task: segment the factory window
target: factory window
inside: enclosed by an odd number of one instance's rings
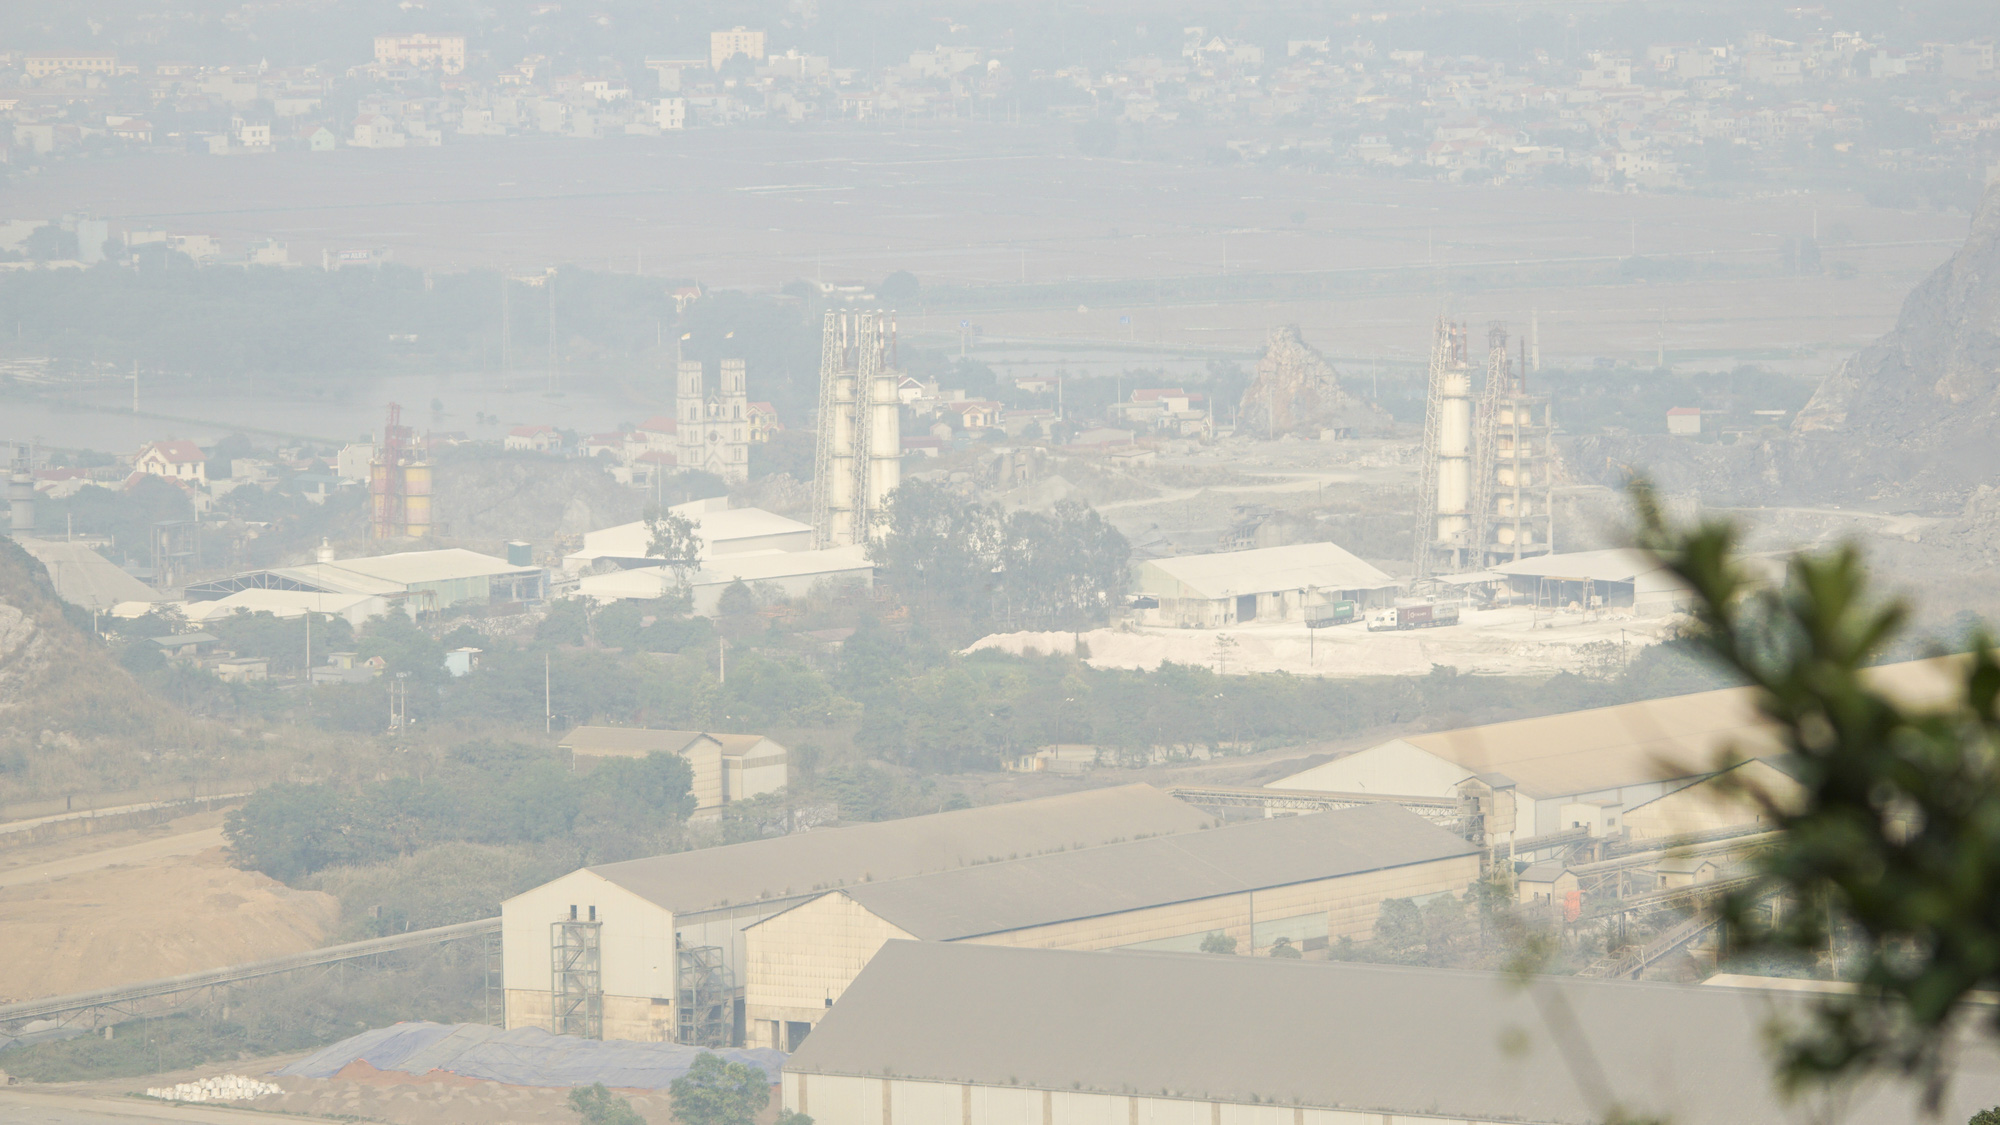
[[[593,905],[588,907],[588,920],[594,922],[597,920],[597,914],[595,906]]]
[[[572,922],[578,919],[578,906],[572,903],[569,907],[569,918]]]

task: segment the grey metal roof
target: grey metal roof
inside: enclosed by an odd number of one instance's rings
[[[1595,1125],[1613,1115],[1581,1092],[1537,999],[1565,1001],[1582,1033],[1575,1041],[1602,1066],[1612,1094],[1632,1120],[1658,1116],[1680,1125],[1753,1125],[1821,1120],[1822,1102],[1782,1103],[1772,1089],[1763,1028],[1772,1011],[1809,1000],[1793,994],[1731,988],[1541,977],[1527,987],[1502,974],[1217,955],[1055,951],[956,943],[896,941],[875,956],[786,1066],[787,1071],[1336,1109],[1362,1113],[1567,1125]],[[1940,1118],[1922,1117],[1913,1087],[1887,1079],[1864,1083],[1842,1103],[1842,1120],[1880,1125],[1962,1120],[2000,1100],[2000,1056],[1983,1040],[1955,1056],[1956,1075]]]
[[[807,833],[591,867],[590,871],[678,914],[801,898],[846,886],[1040,854],[1197,830],[1215,824],[1215,818],[1150,786],[1138,784]]]
[[[1306,815],[1244,822],[1220,828],[849,887],[843,891],[880,918],[921,939],[947,941],[1059,922],[1476,854],[1478,848],[1399,806],[1376,804]]]

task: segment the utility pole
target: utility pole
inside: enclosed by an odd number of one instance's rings
[[[558,357],[555,306],[555,293],[556,275],[552,272],[548,275],[545,283],[548,290],[548,308],[549,330],[548,337],[549,359],[549,392],[553,394],[556,384]]]
[[[552,733],[552,698],[550,690],[550,656],[545,652],[545,733]]]

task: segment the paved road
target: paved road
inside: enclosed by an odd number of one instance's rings
[[[271,1113],[219,1105],[179,1105],[139,1099],[35,1092],[16,1088],[0,1089],[0,1120],[12,1125],[138,1125],[143,1122],[175,1122],[201,1125],[312,1125],[321,1121],[333,1125],[333,1119],[289,1113]]]
[[[0,872],[0,889],[34,883],[118,865],[143,863],[159,859],[193,854],[225,844],[222,827],[216,827],[139,842]]]

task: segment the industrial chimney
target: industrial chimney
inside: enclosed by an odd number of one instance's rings
[[[9,485],[10,533],[14,539],[33,538],[35,527],[35,490],[28,447],[16,446]]]

